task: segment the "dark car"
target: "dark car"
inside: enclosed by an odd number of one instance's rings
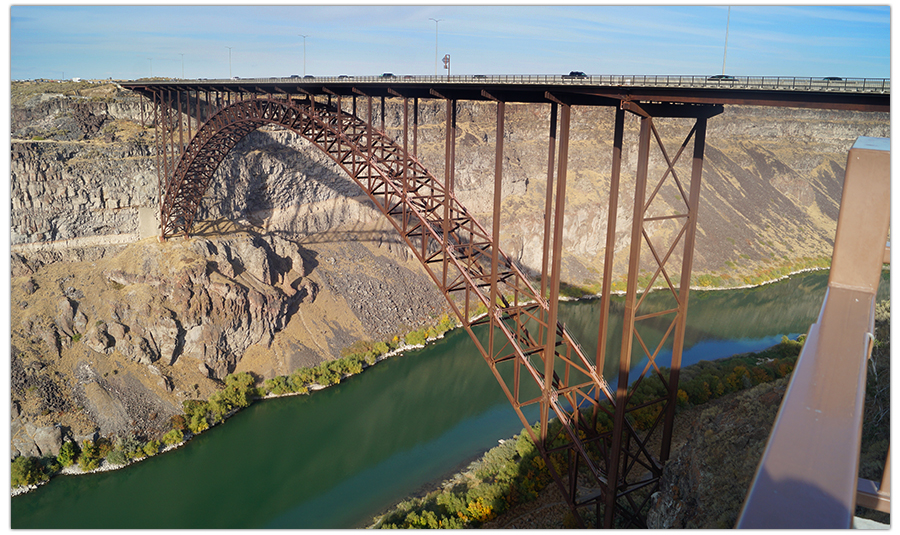
[[[841,81],[844,80],[840,77],[824,77],[823,80],[828,81]]]
[[[564,80],[565,79],[570,79],[587,78],[587,76],[584,72],[580,71],[572,71],[567,75],[563,75]]]
[[[343,74],[338,76],[339,79],[346,79],[350,77],[347,75],[343,75]]]
[[[384,78],[395,78],[396,76],[392,73],[388,72],[385,72],[379,77]]]
[[[312,75],[306,75],[302,78],[307,79],[313,79],[316,77]]]
[[[735,77],[730,75],[721,74],[719,75],[714,75],[707,78],[707,80],[735,80]]]
[[[294,74],[290,75],[291,80],[292,79],[297,78],[301,77],[300,76],[296,74]]]

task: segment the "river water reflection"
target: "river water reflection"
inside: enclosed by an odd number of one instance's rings
[[[11,499],[12,528],[353,528],[368,525],[374,516],[431,482],[451,474],[481,452],[521,430],[521,424],[466,333],[458,329],[426,348],[387,360],[335,386],[309,395],[268,400],[254,405],[174,451],[141,462],[122,470],[81,476],[59,476],[36,491]],[[691,293],[683,364],[712,360],[771,346],[786,334],[792,337],[805,333],[818,314],[827,282],[827,271],[796,276],[788,280],[752,289]],[[598,300],[563,303],[560,316],[591,357],[596,351]],[[622,301],[614,300],[609,353],[618,356]],[[664,296],[649,295],[647,307],[666,307]],[[615,359],[607,363],[606,376],[614,379]],[[879,292],[886,297],[890,280],[886,274]],[[644,367],[636,356],[634,367]]]

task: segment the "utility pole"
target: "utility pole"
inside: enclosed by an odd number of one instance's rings
[[[226,47],[229,51],[229,79],[233,78],[232,77],[231,62],[231,55],[232,47],[227,47],[226,45],[225,49]]]
[[[437,68],[438,62],[438,23],[445,19],[438,19],[430,18],[428,19],[436,22],[435,31],[435,77],[438,73],[438,66]]]

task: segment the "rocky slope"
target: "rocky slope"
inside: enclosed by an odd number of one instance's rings
[[[446,306],[422,270],[410,257],[389,225],[331,161],[293,133],[277,128],[264,128],[247,136],[224,161],[201,209],[201,222],[191,240],[141,240],[139,213],[157,209],[154,131],[138,97],[113,85],[65,84],[42,86],[12,84],[11,210],[12,455],[55,453],[61,437],[132,432],[157,435],[186,398],[209,396],[228,372],[249,370],[265,378],[334,357],[357,339],[378,340],[427,323]],[[847,151],[858,135],[888,136],[889,115],[731,107],[710,122],[694,272],[726,273],[734,279],[775,262],[830,254]],[[576,107],[573,116],[565,231],[564,281],[590,287],[596,283],[605,250],[606,204],[611,154],[612,110]],[[549,105],[509,105],[507,114],[502,247],[527,268],[539,267]],[[459,104],[456,177],[458,198],[488,227],[493,174],[494,104],[465,102]],[[443,103],[421,102],[418,155],[435,176],[443,176],[444,132]],[[621,275],[627,250],[636,155],[636,119],[628,119],[615,258]],[[660,136],[677,147],[687,131],[684,124],[659,120]],[[389,101],[386,124],[389,134],[398,136],[402,118],[399,102]],[[662,155],[651,155],[651,177],[665,171]],[[660,197],[668,204],[678,195],[664,188]],[[672,231],[661,225],[653,234],[661,237]]]
[[[219,387],[227,373],[247,370],[264,379],[337,357],[356,340],[381,340],[429,324],[445,309],[443,299],[417,265],[396,258],[385,248],[369,242],[302,244],[279,237],[231,229],[226,233],[160,243],[150,237],[99,258],[46,263],[14,254],[11,284],[12,454],[57,454],[62,435],[80,440],[90,436],[134,433],[150,438],[168,430],[169,417],[181,412],[182,400],[206,398]]]

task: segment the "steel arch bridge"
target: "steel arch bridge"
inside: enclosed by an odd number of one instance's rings
[[[376,82],[315,87],[302,84],[206,83],[123,83],[152,102],[159,182],[161,239],[190,234],[200,203],[222,160],[242,138],[265,124],[280,125],[298,134],[329,156],[367,195],[392,224],[440,290],[479,350],[535,444],[580,526],[593,512],[598,526],[644,526],[643,515],[669,457],[686,320],[707,121],[722,111],[722,96],[706,100],[687,94],[653,92],[642,98],[616,88],[588,93],[582,88],[530,86],[476,88],[418,84],[396,87]],[[609,253],[604,262],[597,355],[589,357],[558,319],[558,311],[570,120],[572,104],[616,106],[606,248],[614,249],[619,203],[620,175],[626,111],[640,118],[640,124],[624,319],[616,389],[612,390],[602,375],[606,354],[613,263]],[[511,258],[499,249],[505,102],[550,102],[547,179],[540,288],[536,288]],[[492,224],[489,230],[473,218],[453,193],[457,99],[496,101],[496,145]],[[436,98],[446,102],[445,172],[442,180],[429,173],[416,157],[418,98]],[[680,146],[669,154],[653,120],[659,117],[683,119],[686,132]],[[384,97],[403,99],[402,144],[384,133]],[[643,312],[643,298],[659,279],[675,305],[667,310]],[[651,375],[660,378],[666,392],[638,405],[632,399],[642,381]],[[648,320],[666,323],[665,335],[656,347],[648,347],[638,327]],[[653,206],[664,183],[675,188],[679,202],[673,213],[662,213]],[[652,241],[647,227],[665,221],[678,227],[665,244]],[[649,360],[637,379],[629,381],[633,348],[639,346]],[[667,168],[660,178],[649,178],[650,153],[656,147]],[[666,341],[672,341],[671,368],[660,368],[655,361]],[[539,405],[539,430],[534,432],[522,409]],[[642,257],[653,258],[650,280],[638,283]],[[638,428],[633,424],[636,411],[652,410],[651,422]],[[374,127],[374,98],[381,96],[381,129]],[[690,177],[679,176],[675,164],[690,157]],[[412,151],[409,146],[409,100],[413,100]],[[487,340],[479,339],[473,328],[487,325]],[[357,98],[367,102],[365,119],[358,113]],[[487,315],[472,318],[479,304],[487,309]],[[841,101],[814,107],[844,107]],[[587,480],[590,491],[578,491]],[[781,105],[792,105],[795,94]],[[673,260],[681,250],[680,266]]]

